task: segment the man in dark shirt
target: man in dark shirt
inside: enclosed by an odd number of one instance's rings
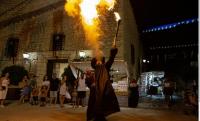
[[[60,80],[56,77],[56,73],[55,73],[52,75],[52,79],[50,81],[50,104],[54,104],[52,103],[56,104],[57,102],[57,95],[59,87]]]

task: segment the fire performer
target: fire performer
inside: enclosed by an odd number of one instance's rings
[[[89,84],[88,85],[90,89],[90,93],[88,105],[87,114],[87,121],[93,120],[94,118],[94,121],[106,121],[106,119],[105,117],[113,113],[121,111],[120,110],[119,105],[113,88],[111,84],[109,72],[112,65],[114,61],[114,59],[118,51],[118,49],[114,46],[110,51],[110,55],[109,59],[105,64],[105,60],[104,56],[100,61],[95,58],[92,59],[91,64],[92,68],[95,70],[94,73],[94,77],[93,79],[90,75],[89,78],[86,78],[86,82],[87,82],[91,83]]]
[[[68,15],[74,17],[79,16],[85,33],[85,37],[89,47],[93,50],[95,57],[91,62],[91,66],[95,69],[94,75],[88,74],[86,80],[86,82],[90,89],[90,95],[88,104],[87,115],[87,120],[104,121],[106,121],[105,117],[109,115],[110,114],[120,111],[118,102],[113,88],[111,84],[109,73],[109,71],[113,63],[118,50],[116,47],[116,40],[120,22],[120,17],[119,15],[115,13],[116,17],[118,23],[117,27],[117,31],[113,44],[114,45],[111,51],[109,60],[105,63],[105,58],[101,56],[103,55],[100,37],[102,32],[100,27],[101,21],[99,18],[101,12],[105,10],[111,11],[116,3],[116,0],[67,0],[67,2],[65,6],[65,10],[67,11]]]

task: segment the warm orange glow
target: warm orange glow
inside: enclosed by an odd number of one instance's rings
[[[113,9],[116,2],[116,0],[101,0],[101,5],[105,5],[109,11],[110,10]]]
[[[116,0],[67,0],[66,4],[65,5],[65,9],[67,12],[69,16],[74,16],[72,17],[79,16],[80,16],[82,24],[84,29],[86,40],[89,45],[93,50],[96,57],[99,59],[103,56],[103,53],[101,47],[101,42],[99,39],[101,35],[100,22],[99,18],[98,18],[100,13],[99,12],[97,8],[99,7],[103,7],[109,10],[113,9],[114,6],[116,2]]]
[[[67,2],[67,4],[65,4],[65,9],[67,12],[69,16],[71,16],[75,17],[75,16],[79,15],[79,5],[81,1],[82,0],[66,0]]]

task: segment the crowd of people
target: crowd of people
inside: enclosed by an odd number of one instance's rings
[[[93,58],[91,62],[91,65],[94,70],[93,72],[90,71],[78,73],[77,75],[77,79],[73,80],[73,84],[69,84],[68,75],[63,75],[61,80],[58,79],[54,73],[50,78],[46,75],[45,75],[41,85],[39,86],[37,83],[35,75],[30,75],[30,77],[26,74],[23,78],[21,82],[20,80],[19,87],[21,88],[21,92],[20,96],[19,103],[25,103],[26,99],[31,105],[35,105],[46,106],[48,102],[50,104],[48,105],[57,104],[59,101],[60,107],[64,107],[65,101],[71,103],[74,109],[80,105],[85,106],[86,104],[85,97],[86,99],[86,87],[89,87],[90,91],[87,112],[87,120],[102,121],[106,121],[105,117],[113,113],[120,111],[118,101],[111,83],[109,72],[113,63],[118,50],[116,47],[113,47],[110,52],[110,56],[107,62],[105,62],[105,57],[101,57],[101,59]],[[8,90],[9,78],[9,74],[7,73],[0,78],[0,97],[1,107],[3,107],[6,96]]]
[[[49,78],[46,74],[44,77],[41,85],[38,85],[36,80],[37,78],[34,74],[26,75],[25,75],[19,83],[20,93],[19,104],[25,103],[29,103],[32,105],[46,106],[47,104],[51,105],[60,104],[60,107],[64,107],[64,103],[70,103],[72,104],[74,108],[81,106],[85,106],[86,101],[85,100],[86,94],[86,90],[85,77],[86,77],[84,73],[83,72],[76,78],[78,79],[74,80],[73,87],[72,89],[69,88],[68,83],[67,84],[68,79],[67,75],[63,75],[61,81],[58,77],[57,79],[57,74],[53,73],[51,78]],[[7,74],[2,75],[0,79],[0,101],[1,107],[4,107],[4,102],[6,98],[8,89],[9,81],[10,83],[9,77],[9,73],[5,73]]]
[[[91,59],[91,66],[95,71],[91,71],[81,72],[77,74],[77,79],[73,80],[71,85],[69,83],[69,79],[67,75],[63,75],[61,80],[57,78],[57,74],[53,73],[50,79],[46,74],[44,77],[41,85],[38,86],[35,75],[29,75],[29,78],[26,74],[23,78],[21,82],[20,80],[19,87],[21,88],[21,92],[20,96],[19,103],[25,103],[25,101],[29,102],[31,105],[35,105],[46,106],[47,104],[51,105],[60,104],[60,107],[63,108],[65,103],[71,103],[73,108],[79,107],[79,105],[86,106],[86,90],[87,86],[90,90],[90,93],[88,102],[87,115],[87,119],[88,121],[92,120],[97,121],[106,121],[106,116],[116,112],[120,112],[119,104],[113,88],[109,73],[111,67],[114,61],[114,59],[117,53],[118,49],[114,47],[110,52],[110,56],[107,62],[105,62],[105,58],[103,57],[99,59],[95,58]],[[1,107],[4,107],[4,103],[8,89],[8,86],[10,82],[9,77],[9,73],[1,75],[0,82],[0,101]],[[128,105],[131,107],[137,107],[139,96],[137,81],[134,80],[130,82],[130,87],[129,102],[135,102]],[[197,104],[196,99],[192,98],[197,96],[197,85],[194,80],[193,88],[186,88],[184,97],[186,103],[190,104],[196,108]],[[174,87],[173,83],[169,80],[165,80],[163,86],[163,92],[165,96],[165,100],[168,106],[170,106],[172,101],[172,96],[174,91]],[[152,91],[150,91],[152,96]]]

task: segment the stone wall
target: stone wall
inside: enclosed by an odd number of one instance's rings
[[[71,60],[75,58],[77,50],[87,50],[89,49],[84,40],[85,39],[83,30],[80,24],[77,20],[73,18],[68,16],[64,10],[64,4],[60,4],[64,1],[62,0],[35,0],[33,1],[31,0],[24,3],[19,7],[13,10],[8,12],[0,17],[0,53],[0,68],[1,70],[6,66],[12,65],[12,61],[4,56],[5,47],[7,39],[12,36],[20,38],[18,55],[15,59],[15,64],[24,65],[24,60],[22,54],[30,52],[37,52],[37,58],[32,65],[32,72],[39,76],[38,80],[41,82],[42,78],[46,74],[47,62],[50,59],[67,59]],[[116,59],[121,60],[125,60],[127,63],[131,78],[136,78],[138,72],[137,67],[137,63],[139,62],[140,50],[140,46],[133,11],[130,4],[128,0],[119,0],[114,10],[119,12],[122,17],[122,22],[120,26],[118,37],[117,46],[119,49]],[[104,42],[104,47],[103,45],[105,55],[108,59],[110,49],[115,35],[116,24],[113,12],[108,12],[106,16],[102,22],[101,27],[104,33],[101,38]],[[56,32],[61,32],[65,34],[64,50],[56,53],[57,57],[53,56],[53,52],[51,50],[51,45],[52,35]],[[130,44],[133,44],[135,48],[135,63],[131,65],[131,59]],[[2,11],[8,10],[23,1],[21,0],[16,3],[11,0],[9,4],[9,2],[5,3],[8,4],[8,9],[3,9]],[[10,22],[12,23],[6,23],[4,27],[1,26],[2,22],[9,20],[14,17],[17,19]],[[3,8],[1,6],[0,10]],[[24,19],[21,18],[24,17]]]
[[[123,3],[123,18],[123,38],[124,51],[123,56],[124,54],[124,59],[127,63],[127,65],[129,72],[130,76],[129,74],[130,79],[137,79],[139,76],[140,71],[138,66],[140,66],[141,62],[141,58],[142,52],[141,54],[142,48],[141,43],[139,39],[139,36],[136,23],[133,9],[129,0],[124,0]],[[133,45],[134,49],[133,54],[131,54],[131,45]]]

